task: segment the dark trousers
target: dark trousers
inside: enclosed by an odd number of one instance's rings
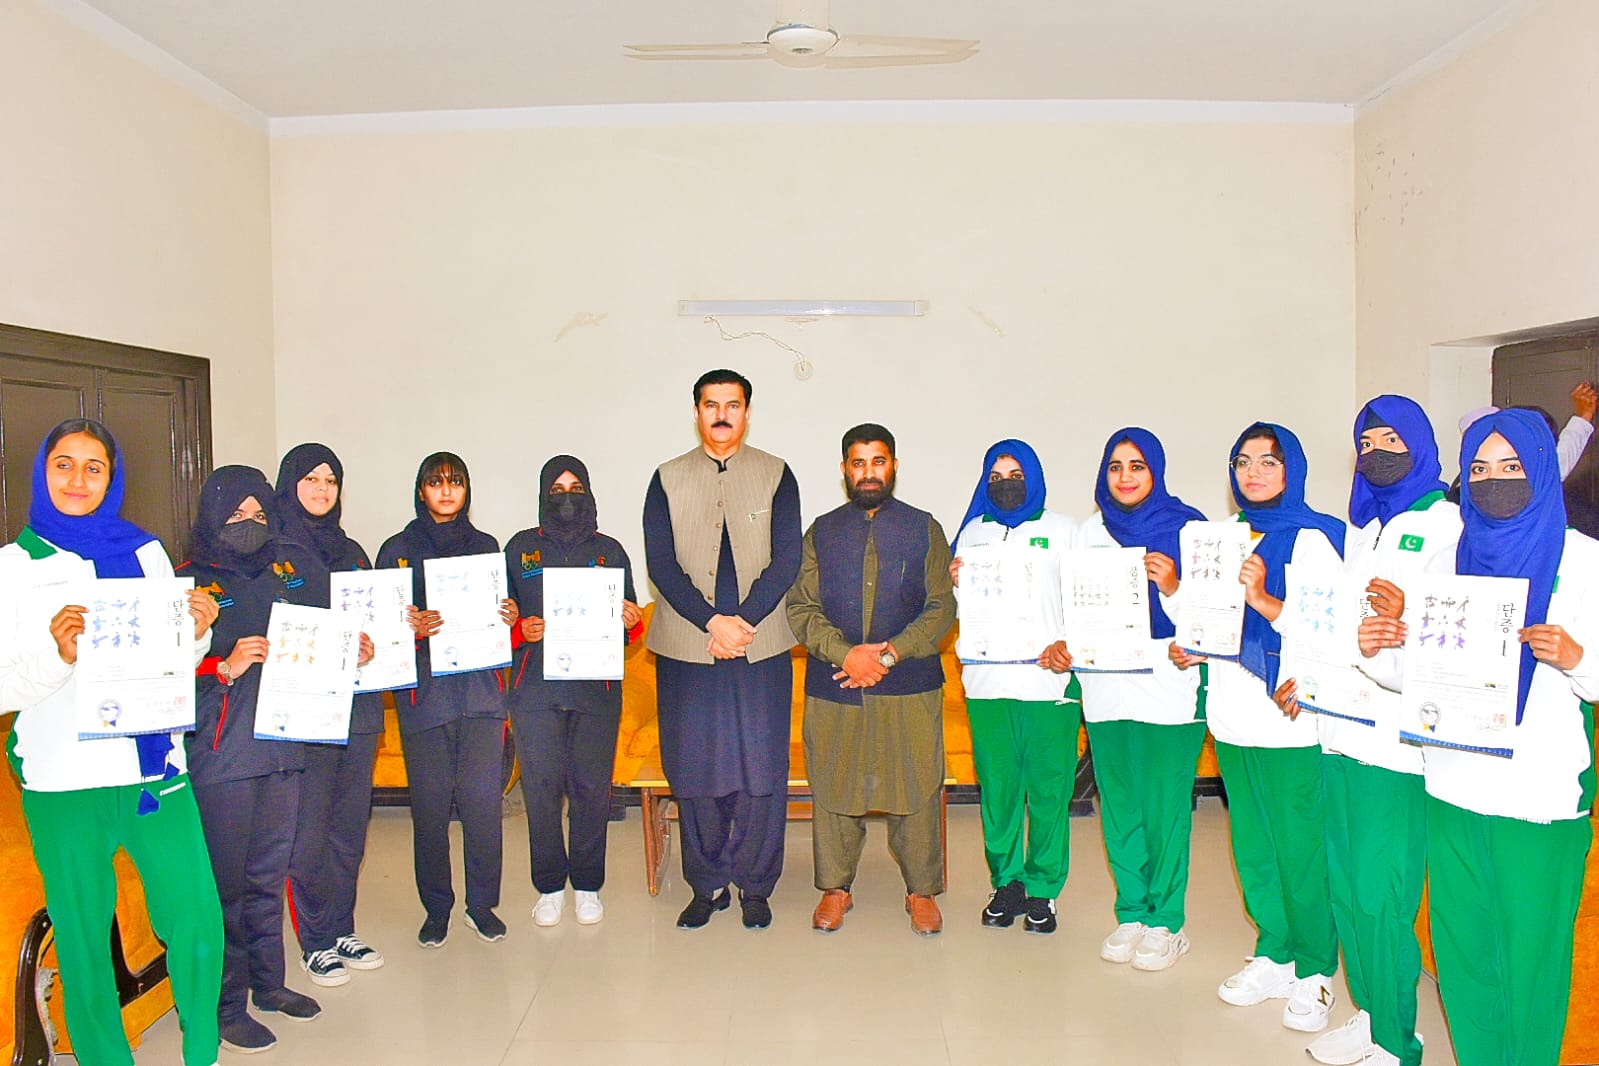
[[[301,948],[306,953],[332,948],[339,937],[353,933],[357,878],[365,849],[371,806],[373,765],[381,734],[353,734],[347,746],[324,744],[307,745],[306,766],[301,784],[298,825],[289,872],[291,914]]]
[[[787,791],[758,796],[742,791],[715,797],[678,797],[684,877],[697,894],[713,894],[733,882],[745,896],[766,898],[772,894],[783,868],[787,811]]]
[[[284,987],[283,893],[295,837],[302,772],[295,769],[239,780],[193,786],[222,907],[224,935],[223,977],[218,1016],[224,1020],[244,1015],[249,992],[271,993]]]
[[[591,713],[553,707],[542,708],[512,711],[513,732],[521,767],[521,784],[527,812],[531,873],[534,886],[542,894],[562,891],[569,882],[575,890],[597,892],[603,887],[611,789],[620,713]],[[567,825],[564,840],[562,825],[563,798],[567,805]]]
[[[454,907],[448,829],[453,803],[462,824],[465,857],[466,903],[469,908],[498,906],[502,868],[501,783],[505,722],[495,718],[462,718],[436,728],[404,736],[403,745],[412,815],[415,877],[420,899],[429,916],[446,917]]]

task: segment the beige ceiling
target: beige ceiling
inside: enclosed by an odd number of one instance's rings
[[[271,117],[569,105],[732,101],[1130,99],[1358,103],[1401,73],[1526,0],[961,0],[832,0],[831,24],[843,34],[906,35],[978,39],[978,53],[961,63],[880,69],[787,69],[769,61],[653,63],[627,59],[624,44],[759,41],[774,20],[774,0],[57,0],[86,4]]]

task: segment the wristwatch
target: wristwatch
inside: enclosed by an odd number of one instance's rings
[[[896,655],[890,650],[885,649],[878,657],[879,664],[886,669],[890,669],[897,665],[898,659]]]
[[[216,673],[222,684],[226,687],[232,687],[234,680],[230,665],[227,658],[223,658],[219,660],[216,669]]]

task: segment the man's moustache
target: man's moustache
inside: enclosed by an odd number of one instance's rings
[[[730,429],[733,428],[729,422],[723,421],[718,421],[713,424],[712,428],[726,428]]]

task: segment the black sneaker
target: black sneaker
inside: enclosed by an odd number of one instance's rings
[[[301,1022],[310,1022],[320,1015],[321,1009],[316,1000],[285,987],[266,993],[252,993],[253,1003],[257,1010],[264,1013],[277,1013],[288,1019]]]
[[[429,915],[425,920],[419,931],[417,939],[422,948],[440,948],[445,944],[448,938],[450,920],[448,914],[440,916]]]
[[[379,952],[367,945],[353,933],[338,937],[333,950],[346,968],[357,970],[369,970],[379,968],[384,964],[384,958]]]
[[[991,893],[989,900],[982,913],[981,921],[983,926],[993,928],[1008,928],[1012,926],[1016,917],[1026,911],[1026,900],[1024,887],[1020,881],[1013,881]]]
[[[302,954],[301,966],[309,976],[312,982],[322,987],[336,987],[349,983],[350,976],[334,949],[324,949]]]
[[[237,1054],[253,1054],[267,1051],[276,1046],[276,1036],[263,1024],[245,1013],[235,1018],[224,1018],[219,1020],[219,1032],[221,1047]]]
[[[677,919],[677,927],[684,929],[697,929],[706,925],[714,913],[729,908],[731,900],[730,890],[724,888],[714,897],[696,892],[692,901],[686,906]]]
[[[1055,900],[1032,897],[1027,897],[1026,908],[1025,930],[1030,933],[1049,934],[1055,932],[1057,928]]]
[[[746,929],[763,929],[770,926],[772,919],[772,913],[766,898],[755,896],[745,896],[741,894],[740,899],[741,905],[742,923]]]
[[[465,919],[467,923],[484,942],[494,942],[502,940],[507,936],[507,927],[489,907],[467,907],[465,913]]]

